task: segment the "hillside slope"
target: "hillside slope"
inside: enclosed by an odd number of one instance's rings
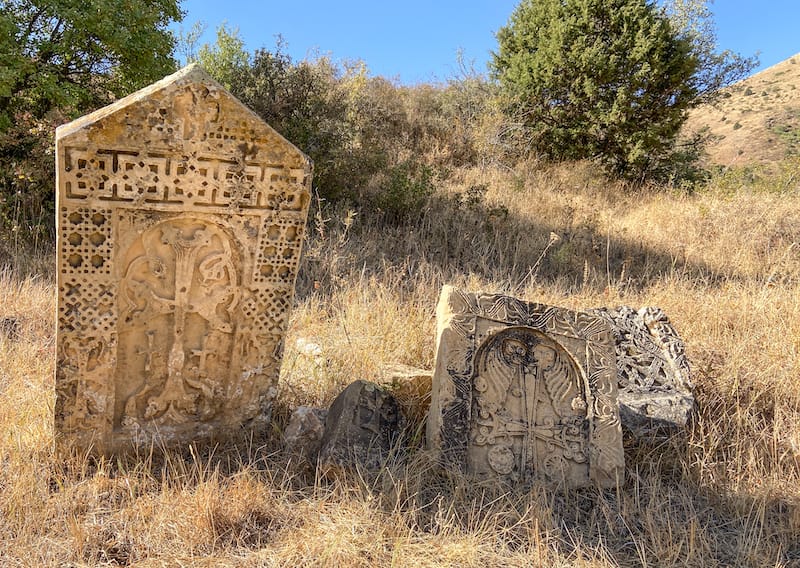
[[[700,107],[691,112],[686,125],[687,132],[696,132],[706,125],[714,137],[707,147],[708,163],[727,166],[760,163],[776,163],[788,157],[800,156],[800,53],[727,88],[720,99],[713,104]]]
[[[194,566],[199,568],[334,567],[484,568],[544,566],[586,568],[633,567],[800,567],[800,191],[755,191],[746,185],[731,193],[713,178],[706,189],[691,193],[634,191],[601,177],[592,163],[546,166],[533,162],[512,169],[497,167],[455,169],[422,210],[402,223],[389,223],[377,213],[340,204],[314,212],[302,262],[270,427],[237,446],[223,444],[94,460],[83,454],[61,455],[54,452],[55,282],[52,259],[48,273],[22,277],[30,267],[0,267],[0,567]],[[423,446],[425,400],[405,394],[413,443],[392,456],[380,472],[353,471],[325,476],[282,442],[290,411],[298,406],[327,406],[355,378],[376,379],[388,363],[433,368],[437,298],[444,282],[472,291],[512,293],[528,300],[573,309],[621,305],[662,307],[685,342],[696,388],[698,417],[682,437],[625,441],[626,476],[618,490],[561,490],[542,480],[503,487],[441,469]],[[311,355],[302,347],[311,341],[322,351]]]

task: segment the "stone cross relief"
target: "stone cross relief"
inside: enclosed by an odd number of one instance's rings
[[[269,422],[302,247],[314,166],[307,157],[194,64],[104,108],[58,128],[56,135],[58,306],[55,422],[58,444],[107,455],[157,443],[183,444],[213,437],[225,437]]]
[[[527,483],[539,480],[578,487],[593,484],[603,487],[615,487],[624,472],[624,457],[616,390],[614,344],[607,324],[596,316],[498,294],[469,293],[447,285],[442,288],[437,308],[437,332],[436,355],[426,433],[427,444],[445,466],[482,479],[499,479],[513,483]]]
[[[537,468],[544,468],[544,474],[554,478],[563,477],[571,463],[586,464],[588,460],[588,422],[586,418],[587,404],[578,380],[579,376],[568,355],[551,340],[531,329],[517,328],[502,332],[486,341],[477,358],[476,378],[473,383],[473,419],[470,432],[471,446],[468,459],[468,470],[478,474],[497,474],[521,481]]]
[[[199,221],[184,219],[157,225],[142,236],[141,243],[144,251],[129,263],[121,285],[121,294],[125,305],[121,311],[122,326],[131,326],[135,336],[144,337],[146,348],[134,352],[141,357],[145,382],[126,402],[122,425],[131,426],[139,419],[156,420],[162,423],[182,423],[198,410],[198,392],[206,403],[211,403],[219,386],[218,374],[223,369],[215,369],[213,363],[226,355],[217,351],[224,344],[231,348],[232,319],[239,297],[231,244],[220,229]],[[171,331],[172,344],[168,351],[155,344],[159,329],[153,325],[166,319],[170,321],[166,328]],[[195,338],[188,336],[192,326],[201,328],[203,333]]]

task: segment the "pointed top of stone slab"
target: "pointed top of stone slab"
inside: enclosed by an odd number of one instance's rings
[[[134,146],[146,144],[154,148],[163,147],[170,150],[185,149],[191,151],[226,153],[257,159],[269,158],[273,161],[285,163],[287,159],[296,167],[311,168],[311,160],[217,82],[199,64],[193,63],[172,74],[111,104],[57,128],[56,137],[59,142],[74,144],[100,142]],[[259,156],[266,148],[270,148],[267,156]],[[280,156],[276,156],[276,148],[281,148]],[[152,128],[141,128],[148,123]]]

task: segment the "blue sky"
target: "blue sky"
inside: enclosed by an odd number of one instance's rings
[[[262,47],[274,48],[276,35],[280,34],[288,45],[288,52],[296,60],[314,53],[328,54],[335,60],[363,60],[373,75],[379,75],[408,84],[442,81],[457,74],[459,52],[480,71],[484,71],[492,50],[496,48],[495,32],[506,23],[519,0],[434,0],[356,1],[226,0],[183,0],[181,6],[187,13],[182,26],[185,30],[198,20],[208,25],[203,41],[214,42],[216,27],[224,21],[231,28],[237,28],[249,51]],[[717,0],[711,6],[715,14],[719,46],[748,56],[759,52],[762,69],[800,52],[800,0]]]

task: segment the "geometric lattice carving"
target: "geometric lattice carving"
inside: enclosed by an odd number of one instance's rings
[[[83,207],[69,208],[63,207],[61,211],[60,230],[63,236],[59,242],[59,250],[61,261],[59,268],[60,273],[64,275],[111,275],[112,244],[113,242],[112,233],[111,211],[107,209],[100,209]]]
[[[637,310],[627,306],[621,306],[615,309],[604,308],[593,310],[595,314],[605,319],[610,325],[617,349],[618,385],[621,392],[689,391],[692,387],[688,360],[685,354],[685,346],[664,312],[657,307],[647,307]]]
[[[110,283],[105,284],[99,283],[88,284],[84,282],[69,281],[60,286],[59,295],[62,300],[59,304],[59,328],[68,331],[76,331],[93,329],[105,336],[113,334],[116,322],[116,286]]]
[[[277,284],[291,282],[291,275],[296,273],[299,262],[300,251],[303,238],[304,223],[296,219],[265,219],[260,242],[259,251],[254,277],[255,282],[273,283]]]
[[[655,307],[647,307],[637,310],[628,306],[621,306],[613,309],[602,308],[589,311],[602,318],[610,325],[616,346],[617,362],[617,376],[621,417],[626,430],[642,438],[652,438],[656,436],[671,436],[691,422],[696,410],[688,360],[685,353],[685,345],[663,311]]]
[[[527,302],[503,295],[469,294],[445,285],[437,309],[437,350],[427,431],[428,444],[446,464],[480,478],[497,478],[516,484],[538,478],[574,486],[594,484],[609,488],[622,481],[624,466],[619,410],[617,405],[614,345],[608,325],[595,315]]]
[[[297,272],[310,196],[311,164],[307,158],[194,65],[108,107],[59,128],[56,136],[58,236],[58,360],[56,376],[56,428],[63,440],[105,454],[152,442],[182,443],[268,419]]]
[[[259,335],[280,334],[285,327],[287,321],[291,298],[291,289],[272,288],[265,290],[262,294],[243,300],[241,309],[244,316],[250,323],[252,330]]]

